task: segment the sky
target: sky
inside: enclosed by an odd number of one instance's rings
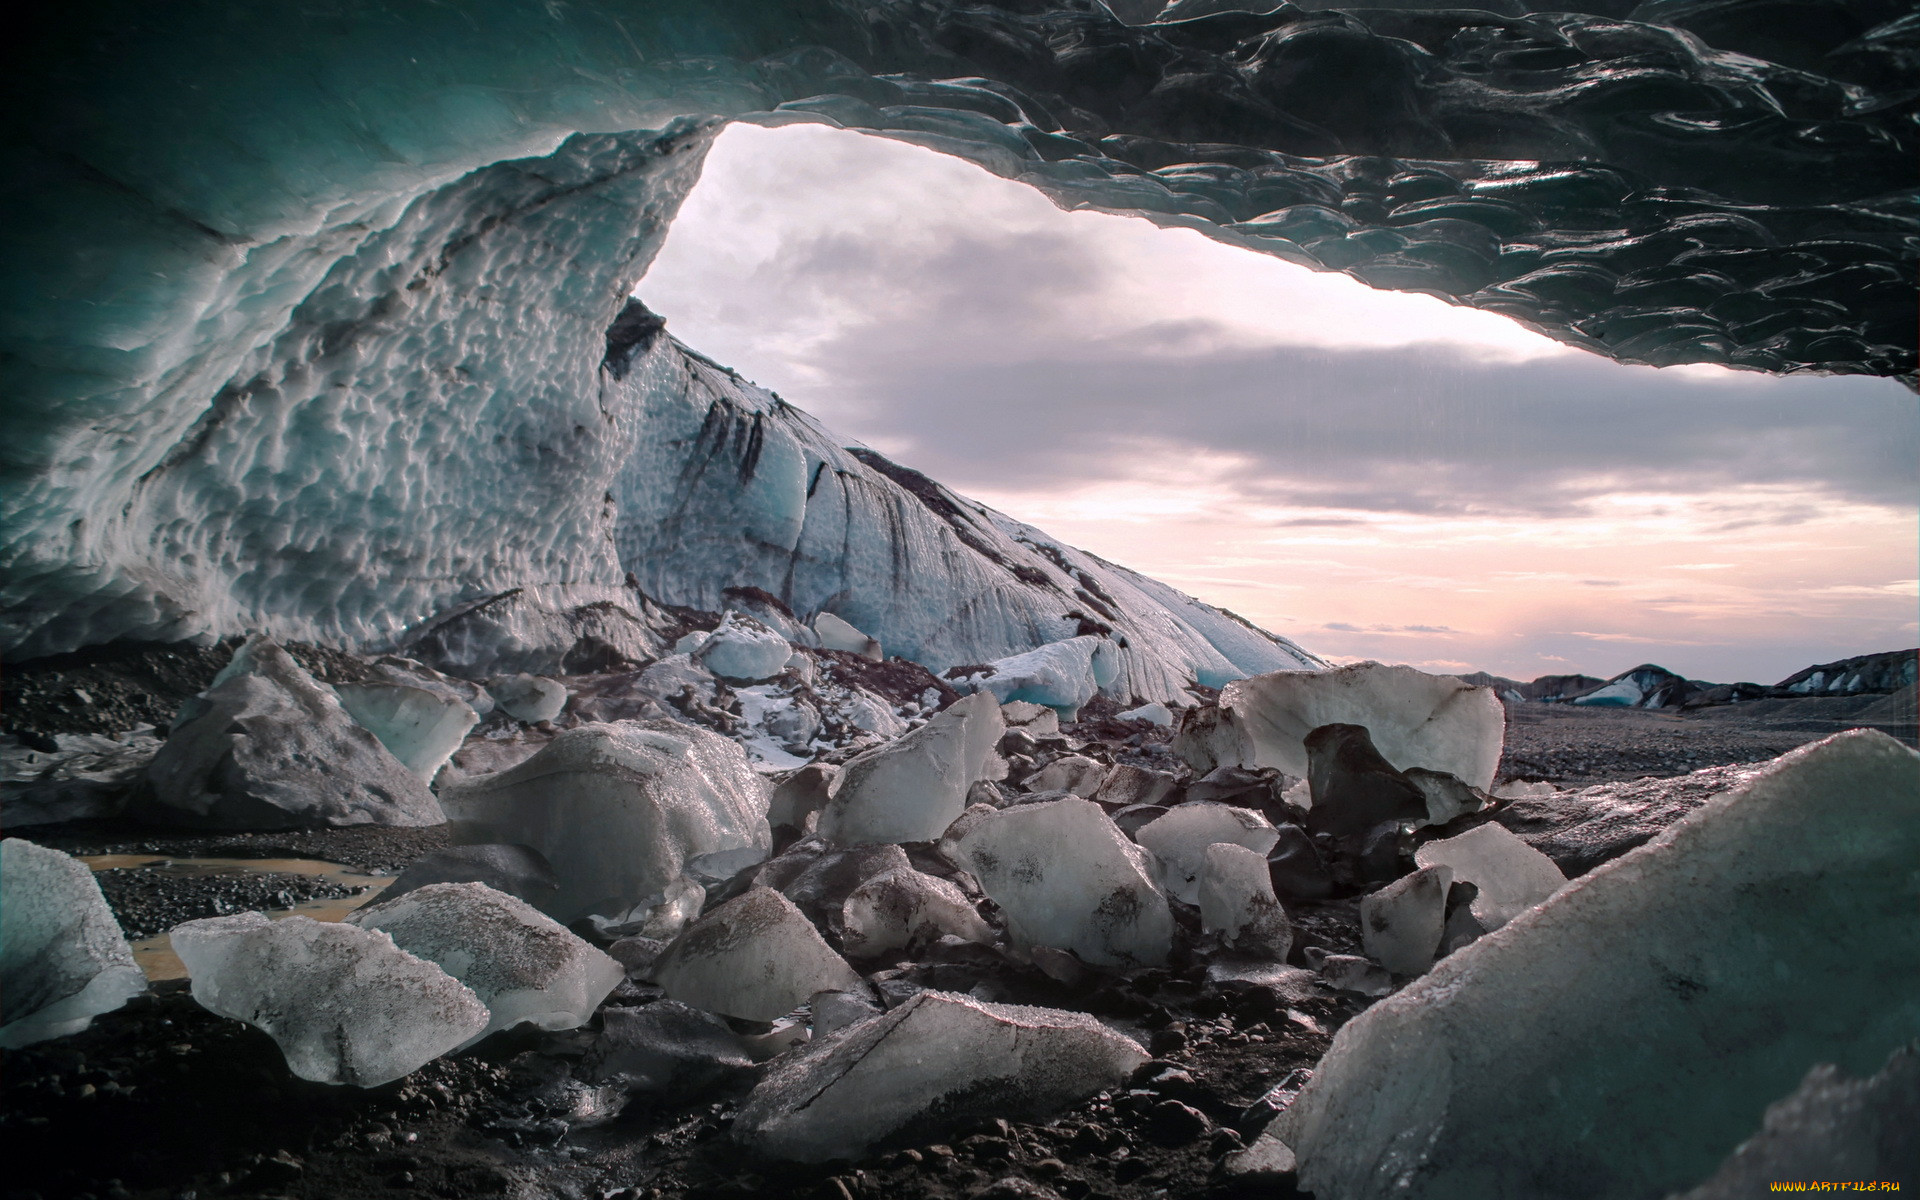
[[[1710,682],[1774,682],[1811,663],[1916,644],[1920,412],[1914,395],[1890,380],[1626,366],[1562,345],[1503,318],[1305,268],[1132,217],[1060,210],[1034,190],[917,146],[820,126],[731,127],[722,135],[638,294],[682,341],[819,417],[829,428],[1057,537],[1230,609],[1336,663],[1368,659],[1521,678],[1576,672],[1607,677],[1646,661]]]

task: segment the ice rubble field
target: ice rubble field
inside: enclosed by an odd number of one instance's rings
[[[1453,716],[1479,710],[1466,685],[1368,664],[1253,679],[1219,703],[1184,710],[1167,773],[1097,761],[1057,733],[1057,712],[981,690],[941,708],[916,703],[892,737],[861,730],[804,771],[756,769],[715,675],[704,709],[688,687],[677,718],[517,722],[501,701],[548,690],[507,674],[473,743],[530,739],[520,764],[440,788],[462,846],[421,859],[381,900],[337,924],[252,914],[187,921],[170,934],[200,1005],[269,1033],[299,1078],[372,1088],[514,1025],[585,1032],[579,1084],[632,1094],[721,1078],[752,1086],[732,1135],[755,1153],[807,1162],[854,1157],[982,1115],[1039,1118],[1125,1081],[1149,1056],[1134,1038],[1079,1011],[1018,1006],[948,990],[914,964],[999,960],[1079,986],[1163,964],[1283,995],[1387,995],[1341,1031],[1304,1090],[1227,1170],[1251,1180],[1289,1175],[1320,1197],[1420,1196],[1662,1196],[1798,1146],[1871,1175],[1899,1149],[1820,1139],[1834,1121],[1884,1122],[1905,1085],[1897,1049],[1920,1033],[1911,969],[1920,951],[1920,755],[1877,732],[1842,733],[1761,767],[1642,847],[1576,879],[1496,821],[1506,800],[1420,762],[1477,762],[1500,751],[1501,726]],[[97,884],[65,854],[8,838],[0,877],[6,1046],[75,1033],[145,988]],[[212,809],[305,826],[415,820],[412,794],[387,790],[391,767],[347,768],[331,783],[350,804],[287,806],[306,759],[274,759],[279,724],[241,720],[222,733],[232,758],[183,798],[164,749],[149,767],[156,814],[190,824]],[[1358,895],[1364,957],[1295,947],[1288,907],[1301,901],[1302,853],[1330,885]],[[272,642],[256,638],[190,713],[241,685],[324,699],[332,692]],[[1470,800],[1435,819],[1407,773],[1423,770]],[[388,686],[408,693],[462,682],[388,657]],[[1301,710],[1377,724],[1391,759],[1353,722],[1288,733]],[[665,998],[637,1009],[600,1006],[630,979],[658,986]],[[815,658],[792,650],[778,677],[798,694]],[[1423,712],[1450,732],[1411,742],[1392,734]],[[768,627],[728,613],[706,635],[744,629],[764,645]],[[207,734],[185,720],[168,742],[204,755]],[[316,707],[318,730],[355,728],[343,708]],[[568,689],[568,707],[609,701],[605,685]],[[629,673],[627,703],[662,704]],[[1072,761],[1079,794],[1048,788]],[[1305,783],[1258,762],[1300,761]],[[1221,762],[1223,728],[1239,737],[1237,756]],[[417,732],[389,726],[403,749]]]

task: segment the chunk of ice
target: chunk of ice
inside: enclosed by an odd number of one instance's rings
[[[399,949],[388,935],[342,923],[322,923],[298,915],[275,923],[257,912],[185,922],[170,931],[170,945],[189,971],[193,999],[212,1012],[244,1021],[273,1036],[294,1075],[315,1082],[373,1087],[397,1079],[478,1036],[489,1024],[489,1011],[474,992],[437,965]]]
[[[843,619],[829,612],[822,611],[814,618],[813,627],[824,649],[853,653],[874,662],[884,661],[881,644]]]
[[[1473,884],[1479,890],[1471,906],[1472,915],[1486,931],[1496,930],[1525,910],[1544,902],[1567,884],[1566,878],[1552,860],[1497,824],[1486,824],[1452,838],[1426,843],[1417,850],[1414,858],[1419,867],[1450,866],[1453,879]]]
[[[487,690],[501,711],[513,719],[529,724],[555,720],[564,709],[570,696],[566,687],[555,680],[524,673],[517,673],[488,681]]]
[[[1105,805],[1128,807],[1139,805],[1157,805],[1168,801],[1179,786],[1178,778],[1170,773],[1142,768],[1129,764],[1117,764],[1108,771],[1091,798]]]
[[[1026,701],[1011,701],[1001,705],[1002,718],[1007,729],[1022,729],[1035,739],[1058,737],[1060,733],[1060,721],[1058,712],[1047,706]]]
[[[637,1008],[608,1008],[601,1018],[601,1028],[582,1057],[579,1074],[590,1083],[617,1082],[631,1091],[673,1091],[680,1096],[742,1081],[754,1075],[755,1067],[742,1039],[718,1016],[673,1000],[662,1000]]]
[[[813,923],[823,927],[840,916],[845,901],[861,885],[888,872],[912,869],[908,856],[898,845],[886,844],[833,848],[816,838],[807,838],[789,848],[778,857],[765,863],[752,879],[753,886],[772,887],[794,902]]]
[[[1431,968],[1439,951],[1446,922],[1446,904],[1454,870],[1445,864],[1424,867],[1361,899],[1359,913],[1365,953],[1397,975],[1417,976]]]
[[[740,613],[729,611],[693,655],[714,675],[729,681],[750,684],[762,682],[781,674],[793,653],[793,647],[786,639],[760,621]]]
[[[1448,772],[1482,791],[1491,786],[1503,745],[1505,714],[1492,688],[1467,684],[1454,677],[1430,675],[1409,667],[1366,662],[1324,671],[1280,671],[1229,682],[1219,700],[1244,742],[1242,765],[1273,767],[1293,776],[1308,775],[1305,735],[1320,726],[1338,723],[1364,725],[1386,761],[1399,768],[1421,767]]]
[[[560,887],[551,865],[541,854],[527,846],[498,844],[460,845],[430,853],[414,861],[379,895],[383,904],[430,884],[474,882],[481,883],[525,901],[538,908],[551,903]]]
[[[346,711],[361,725],[370,730],[395,757],[426,784],[431,782],[480,719],[480,714],[463,699],[447,690],[418,685],[400,671],[389,671],[384,680],[337,684],[334,689]]]
[[[1162,727],[1171,727],[1174,722],[1174,714],[1164,703],[1155,702],[1117,713],[1114,719],[1125,721],[1141,721]]]
[[[426,827],[446,820],[426,783],[388,751],[374,734],[351,718],[332,689],[314,679],[274,642],[257,636],[243,645],[206,691],[187,701],[148,770],[149,796],[138,808],[140,815],[160,823],[224,829],[274,829],[365,824]]]
[[[841,1029],[776,1064],[750,1097],[735,1122],[733,1136],[763,1154],[809,1162],[858,1157],[877,1142],[935,1135],[975,1117],[1034,1119],[1123,1081],[1149,1057],[1137,1043],[1081,1013],[987,1003],[952,993],[921,990],[888,1013]]]
[[[1326,955],[1319,969],[1322,977],[1328,985],[1337,989],[1372,997],[1384,996],[1393,990],[1392,980],[1385,969],[1363,957],[1352,955]]]
[[[148,725],[111,737],[89,734],[52,734],[56,748],[50,751],[26,744],[14,734],[0,734],[0,828],[9,829],[115,815],[122,809],[128,793],[145,771],[162,744]]]
[[[1207,847],[1197,894],[1204,932],[1221,934],[1225,944],[1246,954],[1283,961],[1292,945],[1292,927],[1274,892],[1264,854],[1233,842],[1219,842]]]
[[[864,981],[822,938],[802,912],[784,896],[770,888],[756,887],[702,916],[668,947],[653,966],[653,978],[670,996],[703,1009],[752,1020],[772,1021],[788,1013],[819,991],[862,989]]]
[[[921,945],[948,934],[978,943],[992,943],[993,932],[958,887],[947,881],[910,868],[891,870],[864,882],[847,897],[842,909],[843,942],[849,955],[866,958]]]
[[[1661,1197],[1697,1184],[1760,1125],[1765,1104],[1792,1091],[1819,1062],[1865,1076],[1920,1027],[1912,964],[1919,962],[1920,756],[1881,733],[1854,730],[1793,751],[1640,848],[1575,881],[1543,905],[1441,962],[1431,972],[1347,1024],[1275,1131],[1300,1157],[1302,1190],[1357,1200],[1402,1196],[1409,1177],[1429,1200],[1506,1196]]]
[[[1089,757],[1078,755],[1067,755],[1053,761],[1023,781],[1022,785],[1028,792],[1048,792],[1065,791],[1089,799],[1101,786],[1110,770],[1107,766]]]
[[[1154,854],[1162,865],[1162,882],[1171,895],[1187,904],[1197,904],[1208,848],[1215,843],[1227,842],[1243,846],[1264,857],[1277,841],[1279,834],[1266,818],[1253,810],[1209,802],[1176,805],[1165,814],[1141,827],[1135,839]]]
[[[1001,703],[1021,701],[1045,705],[1069,720],[1117,675],[1118,665],[1116,650],[1110,638],[1086,635],[1040,646],[1033,650],[996,660],[986,665],[991,669],[953,681],[959,690],[990,694]]]
[[[817,813],[825,807],[840,770],[835,764],[815,763],[795,770],[777,783],[770,798],[768,817],[770,825],[809,832],[817,820]]]
[[[809,1001],[814,1038],[822,1038],[837,1030],[881,1014],[883,1010],[862,994],[842,991],[826,991],[814,995]]]
[[[962,813],[969,787],[978,780],[998,777],[1005,767],[994,751],[1004,729],[998,706],[989,696],[965,697],[929,720],[925,725],[888,744],[861,753],[843,766],[838,784],[817,822],[821,837],[840,844],[934,841]]]
[[[584,1024],[625,975],[622,965],[520,899],[477,882],[433,884],[355,911],[345,920],[360,928],[385,932],[401,950],[433,962],[472,990],[491,1012],[487,1026],[472,1041],[525,1022],[543,1030],[572,1029]]]
[[[560,894],[545,911],[565,924],[592,913],[618,918],[649,897],[663,892],[693,858],[718,851],[771,849],[771,833],[765,818],[768,791],[736,743],[706,730],[669,720],[583,726],[563,732],[532,758],[511,769],[448,789],[442,798],[459,841],[526,844],[547,857],[560,881]]]
[[[96,1015],[118,1009],[148,985],[95,878],[83,863],[59,851],[16,838],[0,841],[0,1048],[15,1048],[85,1030]]]
[[[1443,825],[1459,816],[1480,811],[1489,800],[1488,793],[1474,789],[1451,774],[1415,767],[1404,772],[1405,778],[1421,792],[1425,799],[1427,807],[1426,824],[1431,825]]]
[[[1152,857],[1128,839],[1096,803],[1075,797],[996,810],[968,810],[966,828],[955,840],[954,855],[1001,909],[1015,943],[1070,950],[1095,965],[1152,965],[1164,962],[1171,948],[1173,922],[1167,899],[1156,881]]]

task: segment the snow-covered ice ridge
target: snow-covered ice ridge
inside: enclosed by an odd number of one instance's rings
[[[984,663],[1088,633],[1111,634],[1118,666],[1108,694],[1189,703],[1188,683],[1215,688],[1247,675],[1325,665],[1298,646],[1145,576],[1073,548],[862,447],[847,448],[809,415],[662,335],[619,369],[638,416],[637,450],[617,478],[614,493],[619,514],[615,537],[621,563],[647,593],[670,603],[710,610],[724,609],[729,587],[753,586],[778,596],[804,620],[827,610],[879,640],[887,654],[910,658],[934,670]]]
[[[163,640],[248,628],[343,645],[373,645],[448,605],[521,587],[558,605],[619,598],[608,491],[633,450],[634,412],[603,404],[602,339],[659,245],[713,132],[727,119],[835,124],[927,145],[1040,189],[1061,205],[1133,213],[1312,265],[1505,313],[1593,350],[1629,359],[1912,375],[1911,131],[1898,106],[1909,76],[1898,18],[1833,47],[1795,44],[1796,65],[1765,60],[1765,26],[1711,6],[1590,1],[1595,13],[1404,12],[1389,8],[1193,17],[1128,3],[1132,26],[1100,8],[796,1],[778,6],[479,0],[453,7],[382,3],[290,10],[183,0],[158,15],[130,5],[71,5],[53,10],[5,84],[18,129],[0,212],[17,235],[0,246],[0,354],[8,364],[8,403],[0,413],[0,650],[16,659],[124,637]],[[1080,68],[1087,54],[1120,68],[1094,79]]]

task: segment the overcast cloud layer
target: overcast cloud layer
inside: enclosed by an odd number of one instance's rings
[[[1049,531],[1241,612],[1323,653],[1530,675],[1574,668],[1607,675],[1649,658],[1702,678],[1775,678],[1814,659],[1913,644],[1914,511],[1920,434],[1913,395],[1885,380],[1769,377],[1709,368],[1633,369],[1563,347],[1500,318],[1307,270],[1135,220],[1059,211],[1032,191],[924,150],[832,130],[734,128],[724,136],[641,293],[681,339],[778,391],[838,430]]]

